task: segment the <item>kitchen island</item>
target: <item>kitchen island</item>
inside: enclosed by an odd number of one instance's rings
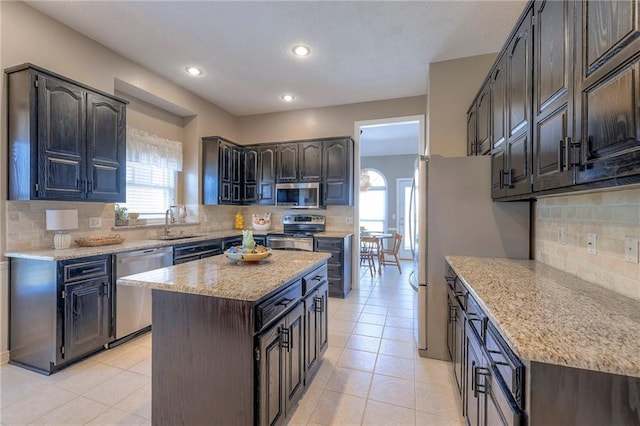
[[[283,420],[311,381],[327,343],[327,253],[274,251],[270,257],[256,265],[234,262],[222,255],[118,279],[117,284],[150,288],[153,295],[152,392],[152,423],[156,425],[181,424],[273,424]]]

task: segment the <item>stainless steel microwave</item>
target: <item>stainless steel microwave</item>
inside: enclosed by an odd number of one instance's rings
[[[280,184],[276,184],[276,205],[292,208],[320,208],[320,183],[282,183]]]

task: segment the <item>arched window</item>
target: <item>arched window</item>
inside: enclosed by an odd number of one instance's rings
[[[370,231],[384,232],[386,228],[387,196],[387,185],[386,180],[379,170],[365,168],[361,170],[360,179],[360,202],[359,207],[360,223],[360,227]]]

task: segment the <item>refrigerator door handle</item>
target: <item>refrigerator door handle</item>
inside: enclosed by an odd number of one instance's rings
[[[409,231],[410,249],[412,254],[412,258],[415,257],[415,250],[414,246],[415,238],[413,228],[415,216],[413,206],[414,202],[415,182],[415,177],[413,178],[410,193],[409,216]]]

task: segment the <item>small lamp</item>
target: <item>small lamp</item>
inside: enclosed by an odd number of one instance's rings
[[[51,231],[57,231],[53,239],[55,249],[65,249],[70,247],[71,243],[71,235],[63,231],[78,229],[78,210],[46,210],[46,230]]]

